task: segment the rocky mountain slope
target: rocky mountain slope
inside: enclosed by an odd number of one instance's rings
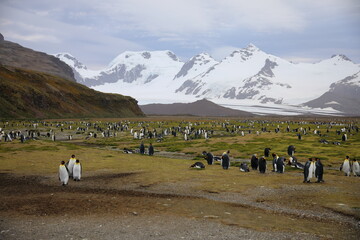
[[[351,76],[345,78],[330,85],[330,89],[318,98],[308,102],[307,102],[302,105],[314,108],[323,108],[330,107],[337,110],[347,112],[349,115],[360,116],[360,72],[359,72]]]
[[[3,35],[0,34],[0,65],[10,66],[42,72],[61,77],[65,78],[72,81],[76,81],[72,69],[68,65],[61,61],[57,58],[51,55],[45,54],[47,53],[38,52],[28,48],[26,48],[16,43],[11,42],[4,39]]]

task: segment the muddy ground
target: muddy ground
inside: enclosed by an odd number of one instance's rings
[[[79,182],[71,182],[66,186],[60,186],[56,175],[41,176],[0,173],[0,239],[357,239],[360,235],[359,216],[316,206],[302,206],[298,193],[302,189],[294,189],[290,186],[277,189],[271,189],[263,186],[249,191],[245,194],[220,192],[203,191],[196,189],[196,182],[171,182],[148,185],[135,183],[130,179],[141,172],[115,173],[104,171],[96,171],[89,173]],[[311,185],[304,184],[304,191],[316,191],[318,184]],[[292,196],[297,198],[291,202]],[[328,191],[335,190],[330,187]]]

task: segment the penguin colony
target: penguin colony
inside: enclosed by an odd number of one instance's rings
[[[76,134],[87,134],[86,139],[101,137],[105,138],[114,137],[121,132],[129,131],[133,138],[137,140],[152,139],[151,141],[161,142],[172,136],[184,139],[186,141],[190,141],[194,139],[205,139],[206,141],[214,136],[214,131],[221,131],[224,136],[234,136],[232,135],[245,136],[251,134],[259,135],[272,132],[278,133],[283,131],[282,124],[288,125],[284,131],[288,133],[295,132],[299,141],[311,134],[321,137],[320,144],[328,144],[341,145],[346,143],[351,137],[359,132],[359,127],[353,122],[345,124],[341,122],[310,122],[302,121],[298,122],[284,121],[250,120],[228,121],[212,121],[211,126],[201,126],[203,122],[192,122],[182,121],[177,125],[171,125],[164,121],[158,121],[156,127],[150,127],[149,123],[145,121],[140,121],[134,122],[125,120],[118,122],[103,122],[98,121],[94,122],[82,121],[77,122],[73,121],[53,122],[40,121],[22,122],[22,128],[27,128],[31,130],[11,130],[17,123],[4,122],[0,129],[0,141],[10,142],[16,139],[20,139],[21,143],[33,139],[40,139],[44,137],[50,140],[57,141],[71,141]],[[267,167],[267,158],[272,164],[272,171],[278,173],[284,173],[286,164],[304,171],[304,182],[309,182],[312,178],[316,177],[318,182],[323,182],[323,166],[319,158],[314,157],[308,160],[304,165],[297,161],[295,154],[296,150],[294,145],[290,145],[287,149],[288,159],[282,156],[278,156],[276,153],[270,154],[271,148],[268,147],[264,149],[264,155],[260,157],[254,154],[251,158],[249,166],[244,163],[240,164],[239,170],[243,172],[247,172],[251,170],[259,170],[260,173],[266,173]],[[59,175],[61,182],[67,184],[68,182],[65,171],[68,173],[68,177],[77,181],[81,179],[81,163],[72,157],[66,164],[60,164],[59,169]],[[204,157],[208,165],[212,165],[216,162],[220,162],[221,167],[225,170],[229,169],[230,165],[230,151],[226,151],[220,156],[214,156],[209,152],[204,152]],[[340,169],[347,176],[360,176],[359,164],[357,160],[347,157],[343,162]],[[154,148],[151,142],[147,152],[143,142],[137,150],[123,149],[127,153],[137,153],[154,155]],[[338,135],[339,141],[334,141],[326,140],[327,136],[330,130]],[[254,123],[261,125],[261,129],[254,129]],[[295,128],[290,128],[290,125],[295,123],[299,126]],[[51,127],[53,128],[44,133],[42,129]],[[325,132],[318,127],[326,125]],[[315,124],[315,128],[308,125]],[[195,163],[194,167],[201,166]],[[56,128],[60,130],[55,133]]]

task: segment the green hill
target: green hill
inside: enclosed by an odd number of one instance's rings
[[[0,119],[20,118],[72,118],[95,117],[127,117],[144,116],[135,99],[129,97],[116,94],[107,94],[96,91],[78,83],[59,77],[35,71],[0,65]]]

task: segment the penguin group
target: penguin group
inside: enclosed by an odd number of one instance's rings
[[[75,158],[75,155],[72,155],[68,162],[66,164],[65,161],[61,161],[59,168],[59,179],[61,183],[63,186],[67,185],[70,178],[71,178],[75,181],[80,181],[82,172],[82,167],[80,161],[80,160]]]
[[[287,164],[292,167],[303,170],[304,178],[304,183],[311,183],[312,178],[316,178],[316,182],[320,183],[324,182],[323,176],[324,172],[324,168],[322,163],[320,159],[316,157],[309,158],[305,165],[299,163],[296,157],[294,156],[295,152],[295,146],[290,145],[287,150],[289,156]],[[265,155],[270,156],[270,152],[271,148],[264,148],[264,156],[258,158],[257,154],[253,154],[250,160],[250,165],[251,169],[257,171],[258,169],[261,174],[263,174],[267,171],[267,164]],[[278,173],[284,173],[287,159],[284,157],[279,157],[276,153],[272,153],[271,155],[273,159],[272,162],[273,167],[272,171]],[[350,165],[349,158],[347,155],[347,157],[341,167],[341,168],[346,174],[350,174],[350,169],[352,169],[355,176],[360,176],[360,166],[355,158],[352,165]],[[221,165],[223,169],[227,170],[230,165],[230,159],[229,157],[230,149],[222,154],[220,166]],[[202,154],[209,165],[213,165],[216,157],[209,152],[203,151]],[[248,165],[244,162],[240,164],[239,169],[242,172],[249,172],[250,170]],[[191,165],[191,167],[196,168],[205,168],[205,165],[200,162],[196,162],[195,164]]]
[[[358,159],[353,159],[351,163],[350,161],[350,157],[348,156],[346,156],[343,162],[340,167],[340,171],[343,171],[345,176],[351,176],[351,171],[355,177],[358,176],[360,176],[360,166],[358,161],[356,160]]]
[[[320,159],[318,158],[309,158],[307,162],[305,163],[304,168],[304,172],[303,170],[304,176],[304,183],[310,183],[312,178],[317,178],[317,183],[324,182],[323,177],[323,165]]]

